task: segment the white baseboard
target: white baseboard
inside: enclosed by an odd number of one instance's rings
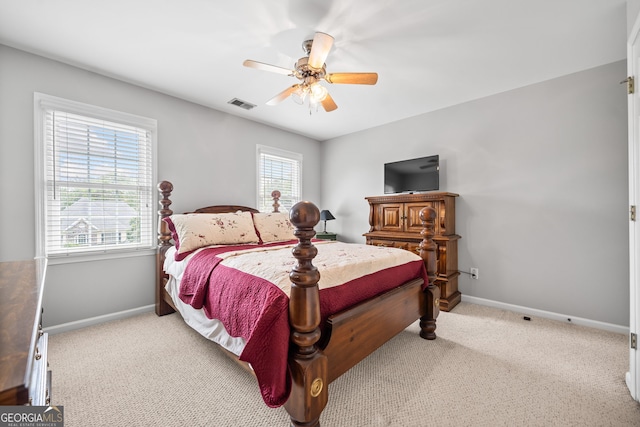
[[[148,312],[154,311],[156,305],[150,305],[146,306],[140,307],[137,308],[85,319],[80,320],[43,328],[44,331],[52,335],[64,332],[66,332],[82,328],[110,321],[122,319]]]
[[[556,313],[515,305],[495,301],[466,295],[462,295],[462,301],[485,306],[488,306],[522,314],[540,317],[594,328],[628,335],[630,330],[628,326],[617,325],[603,322]]]
[[[462,295],[462,301],[480,305],[492,307],[518,313],[565,322],[628,335],[629,333],[629,327],[576,317],[510,304],[495,301],[466,295]],[[44,331],[52,335],[86,327],[110,321],[122,319],[155,310],[155,305],[149,305],[137,308],[95,317],[44,328]]]

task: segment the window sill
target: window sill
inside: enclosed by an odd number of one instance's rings
[[[155,255],[157,251],[154,247],[153,249],[145,249],[130,251],[119,251],[101,252],[80,254],[58,255],[54,255],[47,257],[48,261],[48,265],[66,264],[84,262],[89,262],[123,258],[129,258],[139,256],[146,256]]]

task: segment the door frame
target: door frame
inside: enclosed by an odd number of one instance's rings
[[[640,94],[638,94],[638,75],[640,64],[640,13],[635,18],[634,23],[627,42],[627,62],[628,76],[634,76],[636,89],[633,94],[628,96],[628,132],[629,198],[629,206],[637,206],[640,199],[640,126]],[[640,229],[637,225],[637,221],[629,220],[629,262],[630,284],[630,334],[637,334],[640,330],[640,282],[639,269]],[[634,400],[640,401],[640,353],[629,345],[629,371],[626,375],[626,383]]]

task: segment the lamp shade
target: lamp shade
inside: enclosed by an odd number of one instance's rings
[[[330,211],[326,210],[322,210],[320,213],[320,219],[321,221],[334,220],[335,218],[331,213]]]
[[[330,220],[334,220],[335,218],[331,213],[330,211],[326,210],[322,210],[320,213],[320,220],[323,221],[324,221],[324,226],[323,233],[326,233],[326,221]]]

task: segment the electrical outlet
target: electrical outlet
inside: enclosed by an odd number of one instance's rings
[[[470,274],[472,279],[476,279],[476,281],[479,277],[479,269],[477,268],[471,268],[470,270]]]

